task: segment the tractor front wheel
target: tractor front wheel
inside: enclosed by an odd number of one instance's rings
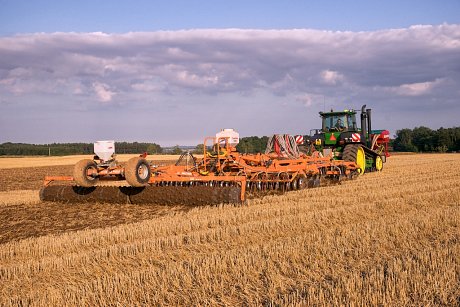
[[[378,155],[377,157],[376,155],[375,162],[375,167],[376,171],[381,171],[383,168],[383,161],[380,155]]]
[[[126,164],[124,172],[126,181],[133,187],[139,187],[146,186],[151,176],[151,171],[149,163],[144,158],[138,157],[134,157],[129,160]]]
[[[92,187],[98,182],[99,178],[93,174],[97,174],[97,166],[94,160],[88,159],[81,160],[74,166],[73,175],[75,181],[79,186],[86,187]]]
[[[350,144],[345,147],[343,151],[342,158],[344,161],[351,162],[355,162],[360,170],[359,173],[362,174],[364,173],[366,166],[366,157],[365,152],[361,144]]]

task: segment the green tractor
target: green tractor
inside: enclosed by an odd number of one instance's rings
[[[337,159],[354,162],[359,166],[361,174],[370,171],[381,171],[388,155],[389,130],[371,130],[371,109],[366,109],[366,105],[362,105],[360,119],[361,127],[358,127],[356,119],[357,110],[349,110],[325,112],[319,112],[322,122],[322,128],[312,130],[306,138],[312,152],[317,151],[317,153],[323,156],[330,156]]]

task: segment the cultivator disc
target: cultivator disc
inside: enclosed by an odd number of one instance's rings
[[[237,185],[229,186],[209,186],[205,185],[183,186],[162,186],[150,185],[145,187],[117,186],[96,186],[87,188],[73,185],[49,185],[42,188],[40,192],[40,199],[43,201],[51,201],[67,203],[107,203],[122,204],[126,203],[133,204],[183,205],[191,205],[195,206],[219,204],[224,203],[232,203],[236,204],[241,203],[241,187]]]

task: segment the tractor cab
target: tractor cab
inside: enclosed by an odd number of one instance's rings
[[[319,113],[322,119],[322,132],[340,132],[353,131],[357,131],[356,118],[356,111],[352,110],[347,110],[335,112],[331,110],[331,112],[321,112]]]

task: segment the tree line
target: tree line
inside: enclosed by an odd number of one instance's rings
[[[93,143],[65,143],[37,144],[15,143],[8,142],[0,145],[0,156],[41,156],[88,155],[93,155]],[[168,150],[155,143],[123,142],[115,142],[115,149],[117,154],[134,154],[146,152],[149,154],[159,154],[166,153],[179,155],[185,151],[177,145]],[[244,153],[255,153],[264,152],[269,137],[264,136],[262,137],[252,136],[240,138],[240,142],[237,146],[237,151]],[[203,144],[198,144],[192,152],[198,154],[203,153]]]
[[[413,129],[404,129],[396,131],[396,136],[393,142],[393,150],[403,152],[460,152],[460,127],[448,128],[441,128],[434,130],[423,126],[421,127],[417,127]]]
[[[64,143],[42,144],[36,144],[14,143],[9,142],[7,143],[0,144],[0,156],[5,155],[22,155],[27,156],[31,155],[44,156],[49,156],[78,155],[93,154],[93,143]],[[160,145],[153,143],[125,142],[116,142],[115,145],[116,153],[123,154],[134,154],[146,152],[150,154],[159,154],[164,151]]]

